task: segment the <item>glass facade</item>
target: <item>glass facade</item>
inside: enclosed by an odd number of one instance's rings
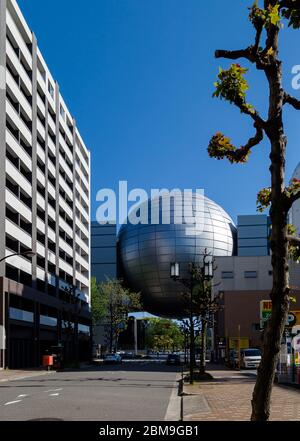
[[[268,215],[244,215],[242,216],[238,216],[238,225],[237,229],[238,241],[238,256],[264,256],[270,254],[269,245],[270,223]]]
[[[101,225],[95,221],[91,223],[91,270],[92,276],[96,278],[98,283],[104,281],[108,278],[115,279],[117,275],[117,259],[116,246],[117,236],[116,225]]]

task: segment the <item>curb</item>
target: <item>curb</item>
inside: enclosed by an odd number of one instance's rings
[[[172,391],[170,397],[169,402],[164,419],[164,421],[182,421],[182,397],[180,393],[181,381],[181,374],[177,374],[175,381],[174,380]]]

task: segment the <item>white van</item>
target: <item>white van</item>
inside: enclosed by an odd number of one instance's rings
[[[261,361],[261,353],[260,349],[250,348],[246,349],[241,349],[241,362],[240,364],[241,368],[257,368],[259,365]]]

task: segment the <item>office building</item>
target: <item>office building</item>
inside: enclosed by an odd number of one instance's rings
[[[107,279],[115,279],[117,276],[117,234],[116,225],[108,224],[100,225],[97,221],[91,222],[91,275],[96,278],[98,283],[105,281]]]
[[[269,242],[270,228],[270,221],[269,216],[265,215],[243,215],[238,217],[237,233],[238,241],[238,247],[237,252],[238,256],[266,256],[270,254]]]
[[[76,124],[64,101],[58,84],[52,76],[38,47],[36,37],[30,30],[15,0],[1,0],[0,7],[0,146],[1,150],[0,173],[0,288],[2,300],[1,309],[2,342],[6,333],[6,345],[2,344],[1,366],[17,367],[40,366],[42,354],[52,346],[64,345],[67,358],[77,349],[72,344],[80,338],[80,358],[86,356],[88,349],[88,337],[90,329],[90,290],[89,286],[90,270],[90,155],[81,137]],[[34,252],[33,258],[25,254],[29,249]]]

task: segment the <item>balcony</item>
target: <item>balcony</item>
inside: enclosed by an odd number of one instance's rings
[[[44,165],[45,163],[45,152],[44,150],[38,142],[37,143],[37,154],[38,156],[41,160]]]
[[[24,41],[23,37],[21,35],[19,30],[11,16],[9,12],[7,10],[7,14],[6,19],[7,25],[14,37],[18,46],[20,49],[24,58],[29,66],[32,66],[32,56],[29,50],[29,49]]]
[[[45,80],[41,74],[38,68],[37,71],[37,81],[44,93],[46,92],[46,84]]]
[[[45,105],[41,98],[39,94],[37,94],[37,105],[39,109],[43,116],[44,114],[45,116],[46,111],[45,109]]]
[[[32,239],[30,235],[9,219],[6,218],[5,223],[5,228],[9,235],[14,237],[14,239],[18,240],[20,243],[30,249],[32,248]]]
[[[73,193],[69,186],[60,174],[59,177],[59,184],[61,188],[62,188],[69,198],[71,201],[73,198]]]
[[[11,120],[13,121],[17,128],[22,134],[23,136],[26,140],[29,145],[32,145],[32,136],[31,132],[23,121],[20,117],[20,116],[10,102],[6,99],[6,111]]]
[[[15,68],[18,74],[21,78],[24,84],[28,91],[32,94],[32,83],[30,78],[27,72],[24,68],[20,61],[14,49],[8,39],[6,39],[6,50],[7,56]]]
[[[7,127],[6,129],[6,141],[7,143],[29,170],[32,171],[32,160],[28,153],[25,150],[19,143],[14,136]]]
[[[48,146],[51,152],[54,157],[56,156],[56,147],[53,141],[50,137],[49,135],[48,138]]]
[[[6,70],[6,81],[7,85],[23,109],[29,119],[32,120],[32,108],[28,101],[21,90],[20,89],[12,75],[9,70]]]
[[[73,155],[69,147],[66,142],[61,133],[59,133],[59,142],[63,150],[66,154],[67,155],[70,162],[71,163],[73,163]]]
[[[13,181],[15,181],[19,186],[21,188],[26,192],[28,196],[32,197],[32,187],[30,183],[28,181],[14,165],[7,159],[6,158],[5,167],[6,173],[11,177]]]
[[[46,183],[45,185],[45,176],[43,172],[38,168],[37,169],[37,179],[40,183],[43,186],[41,187],[45,187]]]
[[[21,201],[17,198],[15,194],[13,194],[10,190],[6,188],[5,193],[5,200],[7,205],[14,209],[18,209],[19,214],[29,222],[31,223],[32,221],[32,214],[30,209]]]
[[[60,194],[59,197],[59,205],[67,214],[70,218],[73,218],[73,211],[69,205],[66,202]]]
[[[45,140],[45,128],[43,124],[42,123],[38,117],[37,119],[37,129],[43,140]]]
[[[36,195],[37,199],[37,203],[40,208],[45,211],[45,200],[43,196],[42,196],[38,191]]]

